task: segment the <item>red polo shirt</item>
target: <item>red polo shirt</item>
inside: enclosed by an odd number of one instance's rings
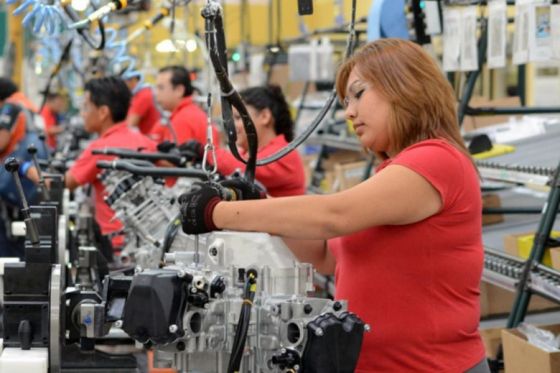
[[[200,107],[193,102],[192,95],[184,98],[170,116],[171,125],[177,137],[177,144],[182,144],[189,140],[194,139],[205,145],[206,141],[207,115]],[[154,132],[163,131],[163,140],[174,141],[174,138],[170,130],[166,127],[161,126]],[[216,144],[218,143],[219,135],[215,126],[213,126],[213,138]]]
[[[96,166],[96,162],[100,160],[110,160],[115,158],[114,156],[102,155],[93,155],[91,150],[112,147],[134,149],[143,148],[148,151],[155,151],[155,143],[145,136],[136,131],[129,128],[126,123],[119,123],[110,128],[106,131],[97,139],[92,141],[76,161],[69,171],[80,185],[87,184],[93,184],[95,195],[95,218],[101,229],[101,233],[105,235],[111,233],[116,232],[122,229],[122,223],[118,220],[114,218],[114,211],[105,203],[104,198],[106,195],[104,187],[98,177],[100,170]]]
[[[140,116],[140,121],[138,127],[140,132],[145,135],[149,134],[154,126],[160,120],[160,114],[155,105],[152,89],[147,87],[141,89],[133,96],[129,110],[128,115],[134,114]]]
[[[336,298],[348,300],[348,308],[371,326],[371,332],[365,334],[356,373],[414,372],[419,373],[454,373],[465,372],[484,358],[484,349],[478,330],[480,313],[479,287],[483,265],[483,253],[481,225],[481,196],[477,171],[469,158],[444,140],[426,140],[410,146],[378,167],[377,173],[391,165],[399,165],[409,168],[423,177],[439,192],[443,205],[438,213],[414,224],[377,226],[329,241],[329,247],[336,258]],[[364,201],[363,208],[375,210],[375,201]]]
[[[44,121],[45,125],[45,129],[48,130],[53,127],[57,125],[57,119],[55,114],[49,107],[45,105],[41,111],[41,115]],[[48,134],[47,137],[47,143],[52,149],[56,148],[56,138],[54,135]]]
[[[295,150],[275,162],[262,166],[257,166],[256,171],[255,179],[264,185],[267,189],[267,193],[274,197],[279,197],[299,195],[305,194],[305,178],[303,162],[299,153]],[[218,149],[217,154],[218,170],[221,174],[228,175],[232,173],[237,169],[245,170],[245,166],[242,162],[238,161],[230,152],[224,149]],[[279,135],[266,145],[258,150],[257,155],[257,159],[265,158],[277,152],[288,144],[283,135]],[[246,159],[248,153],[240,150],[240,154]]]

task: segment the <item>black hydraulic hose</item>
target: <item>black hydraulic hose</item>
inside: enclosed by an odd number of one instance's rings
[[[120,160],[115,160],[111,161],[97,161],[96,163],[97,167],[102,169],[119,170],[130,172],[130,173],[142,176],[163,177],[187,177],[198,178],[203,180],[207,179],[207,175],[204,171],[197,169],[178,168],[156,167],[139,166],[131,162]]]
[[[227,371],[229,373],[237,373],[239,370],[246,341],[247,334],[250,324],[251,310],[256,290],[256,278],[253,273],[249,273],[245,286],[242,305],[237,326]]]
[[[43,98],[42,102],[40,106],[40,112],[44,108],[49,94],[50,94],[50,90],[52,82],[59,73],[63,65],[68,61],[73,40],[71,39],[66,45],[57,64],[51,73],[48,79],[44,89],[42,92]]]
[[[258,140],[255,127],[239,94],[234,88],[228,76],[227,67],[227,57],[224,52],[226,51],[225,39],[222,19],[220,12],[220,5],[210,2],[206,6],[202,11],[202,15],[205,19],[205,27],[207,48],[221,91],[222,115],[224,126],[228,139],[228,145],[235,158],[246,164],[246,168],[244,178],[250,181],[254,181],[256,165],[256,155],[258,147]],[[242,158],[238,151],[236,144],[237,137],[231,107],[232,105],[236,108],[241,117],[247,137],[249,156],[247,162]]]
[[[105,46],[105,33],[104,24],[102,20],[97,21],[100,38],[98,42],[91,36],[88,30],[84,28],[80,28],[76,29],[76,30],[87,44],[92,48],[96,50],[103,50]],[[65,12],[74,23],[80,21],[80,17],[75,12],[71,5],[62,5]]]
[[[164,239],[162,247],[161,262],[162,263],[164,262],[165,254],[169,252],[181,225],[181,215],[180,213],[170,221],[166,228]]]
[[[147,153],[139,152],[128,149],[120,148],[106,148],[102,149],[94,149],[91,154],[102,155],[112,155],[117,156],[123,158],[127,158],[143,160],[156,161],[163,160],[168,161],[178,166],[182,165],[186,162],[185,158],[178,155],[166,153],[161,153],[157,152]]]
[[[222,91],[222,114],[225,128],[228,139],[228,145],[235,158],[246,164],[249,171],[252,162],[251,155],[251,140],[249,137],[249,159],[246,160],[241,157],[236,146],[236,133],[233,123],[230,102],[239,111],[245,130],[250,126],[254,132],[254,125],[250,119],[241,99],[229,80],[226,71],[221,67],[220,58],[215,49],[220,49],[214,43],[214,34],[220,34],[220,30],[215,29],[215,18],[218,18],[216,10],[208,5],[202,12],[202,14],[206,21],[206,40],[211,60]],[[317,128],[331,108],[336,98],[336,90],[333,89],[324,106],[312,123],[307,129],[285,147],[277,152],[266,158],[256,161],[257,166],[266,165],[276,161],[295,149],[305,141]],[[345,55],[345,60],[351,55],[354,49],[355,38],[356,6],[356,0],[352,0],[352,5],[351,20]]]

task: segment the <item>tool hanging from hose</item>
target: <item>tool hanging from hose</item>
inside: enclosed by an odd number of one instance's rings
[[[246,164],[245,178],[250,181],[254,180],[256,166],[265,165],[276,161],[295,149],[305,141],[316,129],[322,121],[336,99],[336,89],[332,91],[325,104],[311,125],[301,134],[285,147],[267,158],[256,160],[257,145],[257,139],[255,127],[238,92],[234,88],[228,76],[225,38],[223,26],[222,11],[220,4],[213,0],[208,0],[206,5],[201,12],[205,22],[206,41],[211,61],[222,92],[222,116],[230,150],[236,159]],[[237,109],[241,117],[247,136],[249,148],[249,155],[247,161],[240,155],[236,145],[237,138],[233,118],[231,106]],[[352,0],[352,6],[351,19],[345,54],[345,59],[349,57],[354,49],[356,9],[356,0]]]
[[[69,29],[81,29],[87,27],[92,23],[100,21],[102,18],[112,12],[125,8],[128,4],[127,0],[112,0],[112,1],[96,10],[89,15],[84,19],[73,23],[68,26]]]
[[[142,27],[132,32],[126,39],[126,43],[130,43],[143,34],[144,32],[149,30],[170,14],[170,7],[165,7],[164,5],[156,15],[149,20],[145,21]]]
[[[202,15],[205,20],[205,36],[210,59],[219,83],[221,91],[222,115],[225,130],[228,137],[228,145],[232,153],[238,160],[242,161],[246,164],[245,177],[248,181],[254,181],[256,165],[256,156],[258,145],[257,133],[255,127],[245,106],[239,94],[234,88],[228,76],[225,38],[223,26],[222,11],[221,5],[213,1],[209,0],[202,11]],[[233,119],[232,108],[233,105],[240,114],[247,137],[249,157],[247,162],[240,155],[236,145],[237,136]]]
[[[44,89],[42,92],[43,98],[40,108],[40,112],[44,108],[49,94],[52,82],[59,73],[64,64],[69,61],[70,52],[72,45],[73,40],[71,39],[66,45],[57,64],[51,73],[48,79]]]

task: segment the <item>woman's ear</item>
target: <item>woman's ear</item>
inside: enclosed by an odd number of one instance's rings
[[[273,124],[273,118],[271,110],[267,108],[263,108],[265,109],[260,110],[258,114],[258,117],[260,122],[265,124],[265,126],[269,126]]]

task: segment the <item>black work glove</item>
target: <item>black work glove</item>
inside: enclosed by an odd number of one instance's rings
[[[168,153],[173,149],[175,148],[175,143],[165,140],[157,145],[157,149],[159,152]]]
[[[196,140],[189,140],[179,146],[179,150],[181,155],[185,157],[192,162],[197,163],[202,161],[204,153],[204,145]]]
[[[223,200],[223,194],[220,186],[213,183],[195,183],[189,192],[184,194],[179,197],[182,227],[185,234],[198,234],[210,232],[218,229],[214,223],[212,217],[215,206]]]
[[[237,178],[228,179],[220,182],[220,185],[233,191],[235,195],[235,200],[247,200],[262,199],[266,198],[266,193],[261,187],[254,183],[252,183],[241,177],[235,177]]]

